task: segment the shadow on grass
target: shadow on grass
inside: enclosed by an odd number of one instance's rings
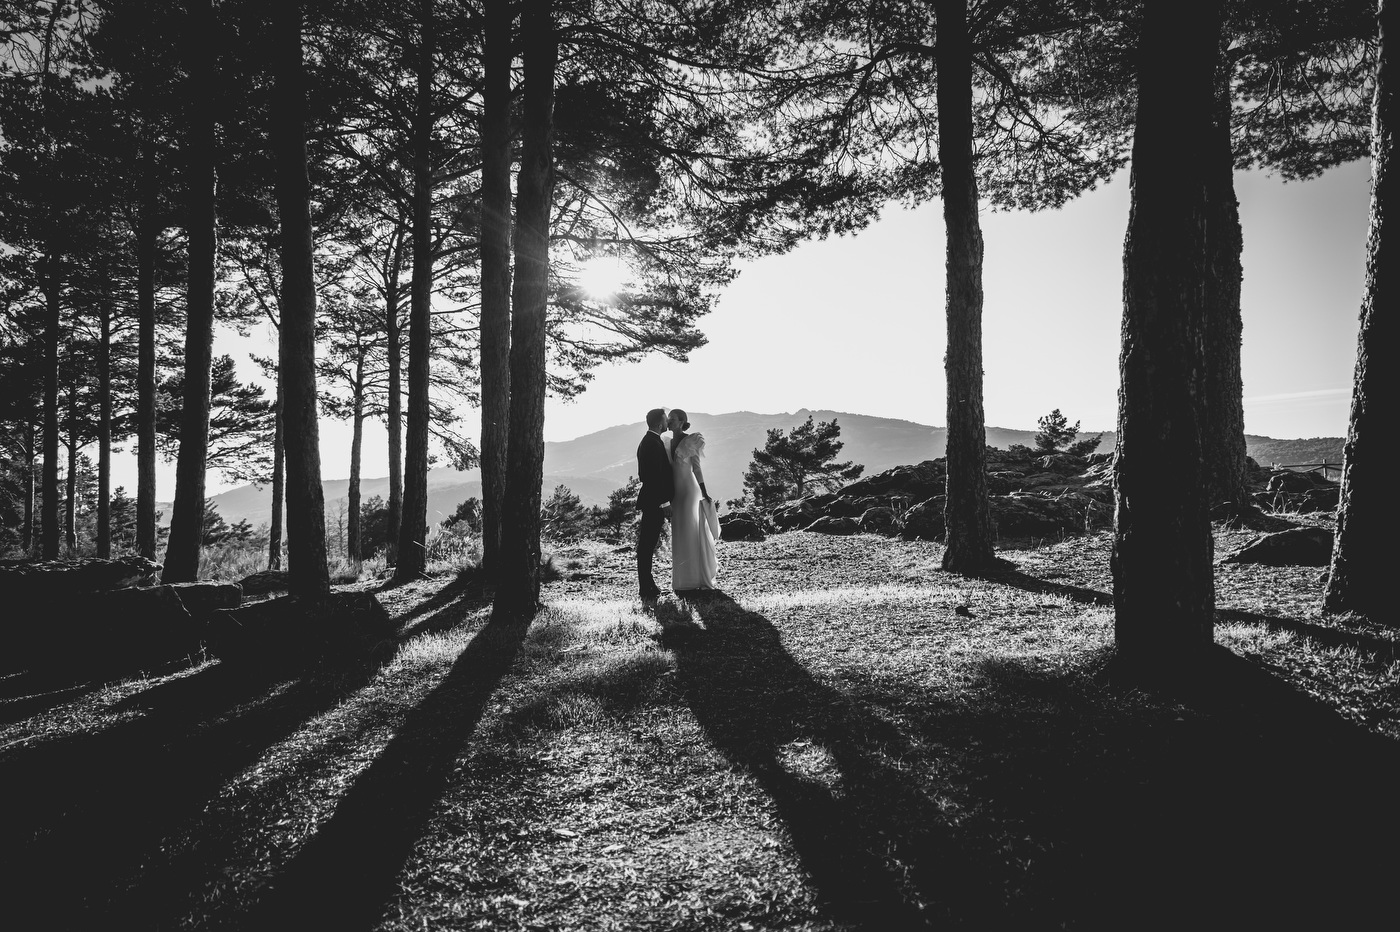
[[[1379,663],[1390,663],[1397,659],[1397,654],[1400,650],[1400,642],[1370,636],[1363,633],[1316,624],[1293,618],[1267,615],[1235,609],[1219,609],[1216,613],[1217,622],[1230,622],[1263,626],[1271,630],[1287,632],[1310,639],[1328,648],[1351,648],[1372,654]]]
[[[1081,604],[1089,604],[1103,606],[1111,606],[1114,602],[1111,594],[1083,587],[1054,582],[1030,575],[1018,570],[1004,570],[988,575],[989,580],[1031,593],[1064,597]]]
[[[896,728],[840,692],[818,681],[784,649],[776,629],[764,615],[743,609],[727,595],[717,592],[692,601],[704,627],[689,625],[665,602],[658,609],[665,645],[674,651],[678,663],[677,684],[710,739],[730,761],[753,774],[773,801],[792,838],[795,849],[836,920],[871,929],[916,928],[937,917],[926,909],[931,889],[945,902],[989,896],[979,879],[958,869],[959,855],[935,806],[920,788],[890,763],[904,755],[904,738]],[[796,761],[816,754],[816,768],[805,768]],[[820,766],[827,754],[836,768]]]
[[[0,757],[0,798],[25,802],[7,807],[6,826],[0,844],[0,883],[13,887],[0,893],[23,914],[32,909],[37,928],[97,928],[113,925],[110,919],[123,901],[141,901],[130,909],[140,925],[147,925],[153,910],[184,902],[188,889],[146,882],[142,867],[159,854],[167,839],[195,820],[224,784],[258,760],[268,747],[295,733],[309,719],[333,707],[363,686],[373,672],[370,668],[320,670],[298,677],[265,677],[217,663],[128,697],[107,710],[119,719],[103,728],[103,717],[65,737],[38,741]]]
[[[528,623],[492,622],[477,632],[439,685],[409,714],[395,736],[341,798],[331,818],[311,837],[283,872],[274,877],[243,926],[252,929],[369,929],[379,924],[381,914],[398,889],[397,878],[451,780],[457,760],[470,739],[497,684],[513,664],[528,629]]]
[[[838,921],[869,930],[953,926],[981,928],[1353,928],[1390,912],[1390,889],[1400,856],[1385,839],[1395,838],[1400,819],[1390,801],[1400,756],[1394,743],[1350,724],[1326,707],[1223,648],[1176,696],[1155,696],[1096,685],[1091,672],[1107,665],[1097,656],[1075,669],[993,656],[976,665],[963,699],[894,684],[878,687],[892,694],[855,699],[813,677],[784,647],[771,621],[718,595],[695,603],[703,628],[663,613],[664,639],[677,656],[679,685],[709,737],[731,761],[752,773],[774,801],[805,867]],[[835,781],[804,775],[794,746],[825,747],[840,774]],[[898,725],[876,714],[866,698],[901,710]]]

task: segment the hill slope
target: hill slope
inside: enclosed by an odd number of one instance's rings
[[[844,445],[840,457],[865,465],[865,475],[945,455],[946,429],[902,420],[824,410],[803,409],[792,413],[766,414],[735,412],[717,415],[691,413],[692,430],[707,437],[705,468],[708,490],[722,502],[742,494],[742,480],[755,448],[763,446],[769,429],[789,430],[812,416],[817,421],[838,420]],[[636,474],[635,449],[646,428],[641,421],[602,430],[569,441],[546,443],[543,486],[546,497],[558,484],[567,485],[587,505],[605,503],[608,493]],[[1248,453],[1263,465],[1341,462],[1341,438],[1283,440],[1247,435]],[[459,502],[481,494],[479,472],[438,468],[429,472],[429,520],[434,523],[452,514]],[[213,499],[227,521],[245,518],[255,526],[270,520],[270,488],[247,485],[221,494]],[[988,427],[987,444],[1002,449],[1014,444],[1032,445],[1035,431]],[[327,511],[333,515],[339,502],[347,497],[348,479],[324,482]],[[362,479],[361,498],[388,497],[388,478]],[[1100,450],[1111,450],[1116,434],[1104,431]],[[1083,431],[1080,436],[1094,436],[1094,431]]]

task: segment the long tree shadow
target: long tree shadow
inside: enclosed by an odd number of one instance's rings
[[[773,799],[801,859],[839,921],[879,929],[956,925],[985,928],[1355,927],[1385,905],[1400,855],[1379,839],[1395,837],[1400,818],[1388,802],[1399,756],[1396,744],[1343,721],[1335,712],[1223,648],[1176,693],[1147,703],[1140,692],[1105,691],[1089,673],[1104,664],[1095,658],[1077,672],[989,656],[967,693],[980,697],[971,705],[938,690],[923,695],[894,684],[854,699],[818,680],[784,649],[773,623],[722,595],[695,603],[703,628],[663,614],[664,639],[677,655],[679,684],[708,735],[728,758],[754,775]],[[812,746],[824,747],[835,764],[826,777],[802,768]],[[866,701],[901,707],[905,724],[897,727],[866,707]],[[947,818],[931,797],[951,801]]]
[[[160,851],[166,839],[198,815],[226,782],[258,760],[268,747],[296,732],[306,721],[335,706],[362,687],[373,673],[370,667],[323,669],[301,676],[263,676],[217,663],[126,698],[110,709],[118,723],[13,749],[0,760],[0,798],[24,803],[7,807],[6,829],[0,842],[0,870],[6,901],[17,904],[21,916],[31,909],[37,928],[102,928],[115,902],[141,883],[142,865]],[[186,891],[155,890],[153,899],[181,898]]]
[[[251,929],[368,929],[378,925],[383,909],[397,891],[397,878],[451,780],[457,760],[473,734],[493,691],[513,664],[529,627],[528,623],[493,621],[477,632],[442,681],[409,715],[394,737],[345,794],[330,817],[267,888],[242,926]]]
[[[1074,725],[1072,700],[1037,726],[1035,736],[1009,745],[999,767],[988,773],[983,788],[1005,819],[1024,826],[1028,834],[1054,843],[1028,881],[1085,928],[1363,928],[1393,911],[1391,892],[1400,857],[1392,846],[1375,844],[1378,838],[1394,838],[1400,819],[1390,801],[1400,750],[1396,743],[1354,724],[1251,661],[1218,647],[1170,689],[1157,688],[1154,696],[1179,705],[1177,713],[1104,718],[1088,729]],[[1008,677],[1004,669],[996,677],[999,688],[1020,696],[1072,693],[1063,677],[1029,669]]]
[[[943,818],[925,791],[894,763],[906,755],[905,737],[893,725],[815,677],[786,651],[774,625],[760,613],[745,610],[725,594],[717,592],[693,603],[704,627],[689,626],[662,605],[663,642],[676,653],[678,685],[706,733],[727,758],[756,777],[775,804],[803,864],[835,919],[859,928],[886,929],[923,928],[961,912],[984,912],[971,904],[988,902],[995,894],[975,872],[968,871]]]

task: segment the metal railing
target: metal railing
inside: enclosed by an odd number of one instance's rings
[[[1335,464],[1325,461],[1323,463],[1307,464],[1282,464],[1272,463],[1270,468],[1279,469],[1288,469],[1309,472],[1321,472],[1324,478],[1330,478],[1330,471],[1335,470],[1341,479],[1342,468],[1341,464]]]

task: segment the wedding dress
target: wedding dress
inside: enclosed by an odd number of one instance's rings
[[[704,450],[705,441],[700,433],[685,435],[672,449],[672,466],[675,490],[672,500],[672,589],[678,592],[694,589],[714,589],[718,567],[715,543],[713,502],[703,500],[696,470]]]

